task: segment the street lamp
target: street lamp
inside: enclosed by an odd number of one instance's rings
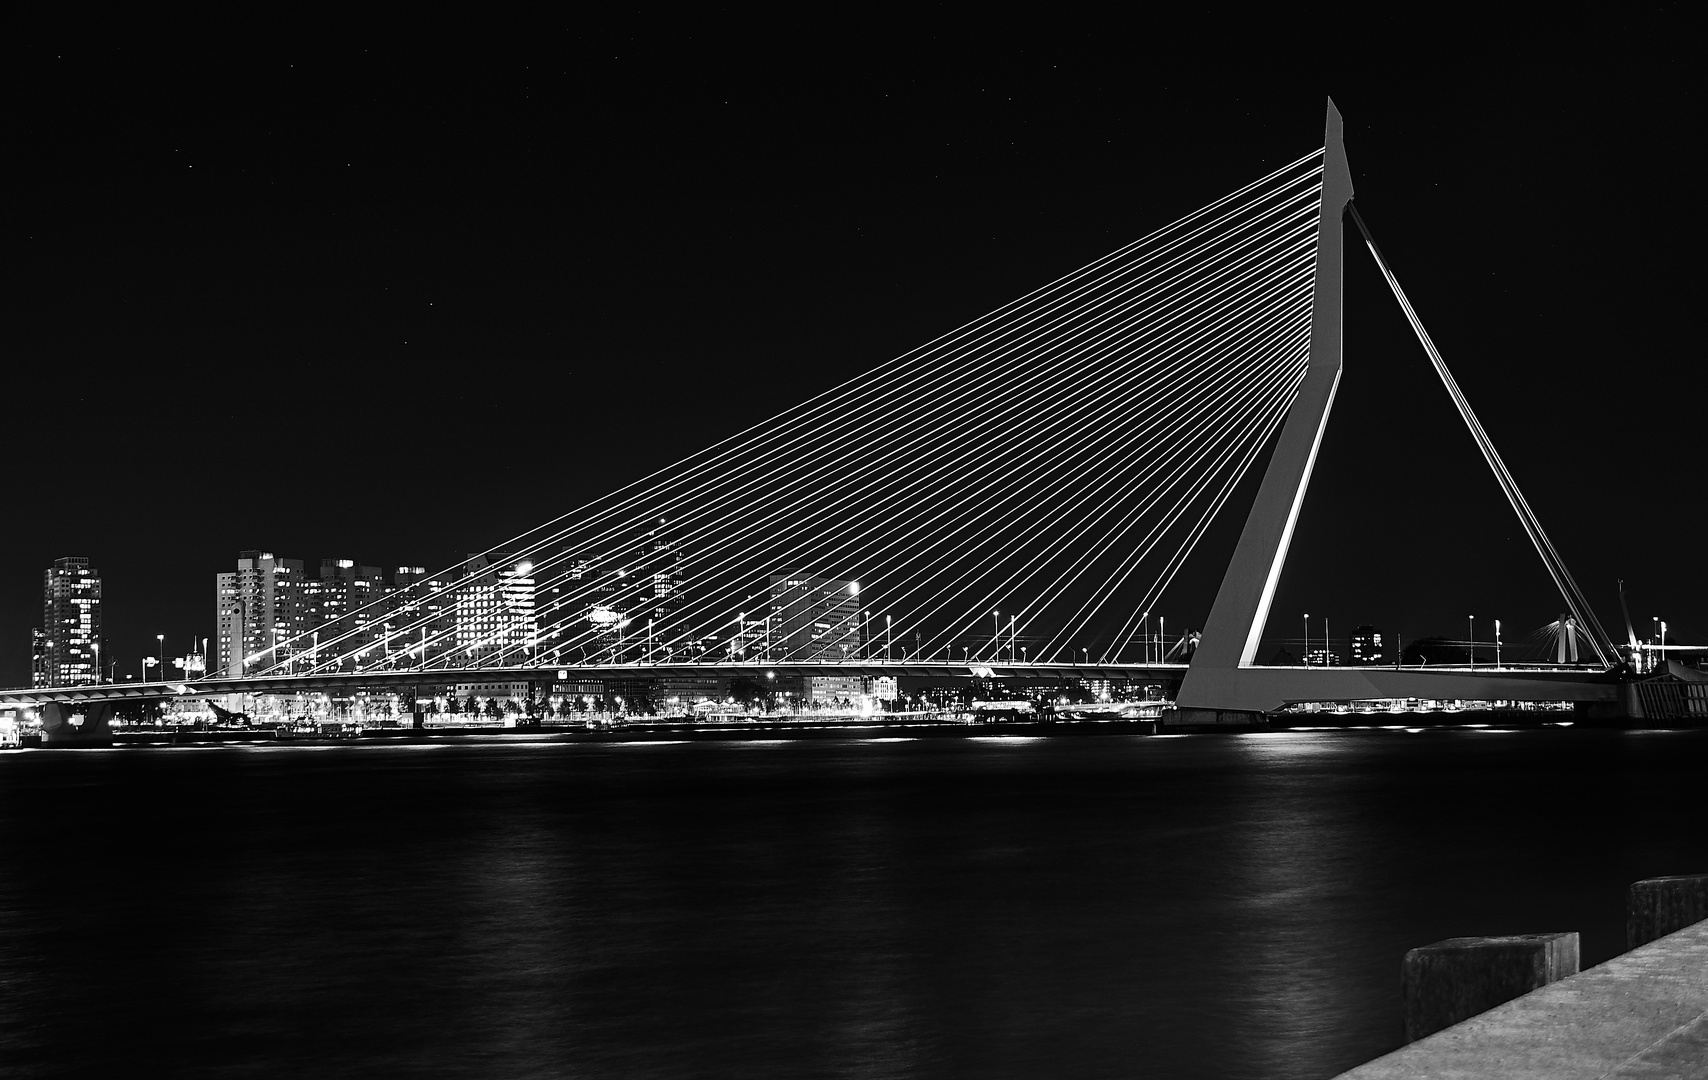
[[[1141,636],[1144,642],[1144,661],[1146,665],[1150,665],[1151,651],[1151,645],[1148,633],[1148,611],[1141,614]]]
[[[1474,643],[1475,645],[1474,624],[1475,614],[1468,616],[1470,632],[1469,650],[1470,658],[1470,667],[1474,670],[1475,664]]]
[[[1303,617],[1304,621],[1304,643],[1302,657],[1302,662],[1305,666],[1309,664],[1309,617],[1308,613],[1304,613]]]
[[[1089,661],[1088,656],[1088,647],[1081,647],[1082,657],[1082,662],[1088,665]]]
[[[1500,619],[1496,619],[1494,623],[1495,643],[1495,666],[1497,670],[1500,668],[1501,625]]]
[[[160,633],[157,637],[157,641],[159,645],[158,655],[161,663],[164,677],[164,667],[166,652],[164,649],[164,635]]]
[[[998,610],[993,609],[993,660],[1000,660],[1000,618]]]
[[[1011,663],[1016,645],[1016,635],[1015,624],[1016,616],[1011,614],[1010,619],[1010,641],[1009,658]]]
[[[885,660],[888,661],[892,659],[893,632],[893,621],[891,615],[886,614],[885,626],[886,632],[886,637]]]

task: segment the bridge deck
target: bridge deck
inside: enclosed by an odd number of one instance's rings
[[[0,705],[60,701],[69,702],[152,699],[201,694],[290,694],[308,692],[396,691],[424,686],[557,680],[584,681],[710,677],[884,677],[966,678],[972,676],[1042,680],[1046,679],[1177,680],[1186,672],[1186,664],[1046,663],[966,663],[885,661],[840,661],[830,662],[574,665],[498,668],[465,668],[268,676],[30,689],[0,689]]]

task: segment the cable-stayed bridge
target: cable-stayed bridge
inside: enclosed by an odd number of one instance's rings
[[[405,689],[563,673],[574,678],[693,677],[761,672],[823,678],[902,674],[1179,680],[1180,716],[1200,723],[1243,722],[1294,701],[1409,697],[1613,701],[1614,681],[1579,669],[1453,671],[1358,667],[1261,667],[1255,657],[1341,375],[1341,286],[1346,218],[1352,217],[1590,649],[1607,669],[1618,655],[1498,455],[1354,209],[1339,113],[1329,104],[1324,146],[1040,289],[745,431],[367,605],[310,623],[287,606],[270,614],[266,637],[230,641],[223,670],[196,682],[0,691],[0,699],[68,702],[199,693],[293,693],[338,688]],[[1272,445],[1254,501],[1195,651],[1154,612],[1222,510]]]

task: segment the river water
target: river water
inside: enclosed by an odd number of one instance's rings
[[[593,744],[556,741],[0,753],[0,1073],[8,1076],[353,1077],[1326,1077],[1399,1045],[1398,969],[1404,950],[1452,935],[1579,930],[1586,966],[1622,951],[1624,888],[1643,876],[1708,871],[1701,797],[1708,733],[1555,730],[1304,733],[1253,736],[864,739]]]

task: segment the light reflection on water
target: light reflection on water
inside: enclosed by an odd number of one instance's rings
[[[1279,737],[546,742],[410,747],[283,747],[15,754],[0,759],[0,820],[32,823],[0,833],[0,979],[12,1012],[0,1025],[0,1058],[16,1076],[125,1074],[143,1060],[163,1074],[195,1075],[1077,1077],[1081,1076],[1326,1077],[1398,1044],[1398,962],[1405,949],[1453,935],[1578,928],[1587,965],[1621,947],[1625,885],[1638,878],[1708,866],[1691,799],[1708,752],[1708,732],[1656,741],[1582,730],[1449,732],[1292,733]]]

